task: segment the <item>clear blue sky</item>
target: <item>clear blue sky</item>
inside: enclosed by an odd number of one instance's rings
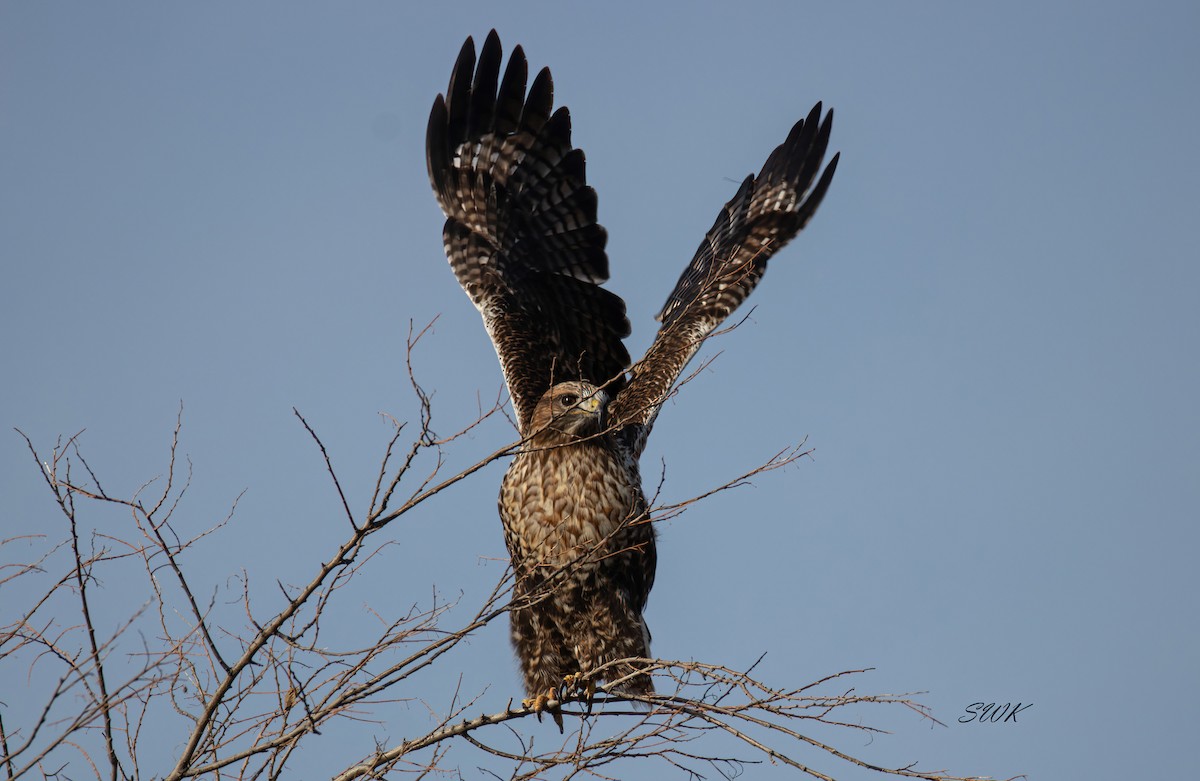
[[[521,42],[533,67],[552,66],[558,103],[569,106],[610,240],[611,288],[627,299],[637,356],[653,337],[653,316],[722,203],[818,98],[836,108],[832,147],[844,154],[830,193],[808,230],[772,263],[749,322],[708,349],[722,354],[662,415],[643,463],[647,475],[666,465],[665,499],[693,495],[807,436],[815,457],[712,500],[661,528],[659,577],[648,612],[657,655],[747,665],[765,651],[764,677],[797,685],[846,667],[875,666],[861,690],[922,691],[946,730],[904,716],[885,720],[895,734],[845,746],[874,760],[1029,779],[1181,777],[1193,766],[1191,731],[1200,720],[1197,534],[1200,506],[1200,273],[1197,254],[1200,11],[1194,3],[901,3],[490,4],[11,4],[0,5],[0,269],[0,518],[4,536],[57,527],[56,510],[13,425],[49,450],[55,436],[86,428],[84,451],[116,492],[161,473],[178,405],[184,403],[183,447],[196,467],[186,517],[195,528],[216,521],[244,488],[236,530],[191,562],[219,586],[246,567],[258,588],[307,577],[339,524],[336,498],[291,407],[297,406],[326,440],[355,507],[364,507],[389,428],[378,413],[415,417],[402,359],[407,324],[441,318],[415,358],[443,432],[457,429],[502,382],[480,320],[448,270],[423,157],[424,123],[464,38],[498,28],[507,51]],[[405,521],[370,608],[401,612],[436,588],[471,603],[500,575],[503,544],[494,504],[499,466]],[[456,682],[498,707],[519,689],[504,629],[499,625],[480,636],[417,694],[441,708]],[[338,761],[422,728],[425,710],[414,706],[409,718],[328,739],[320,748]],[[1033,703],[1016,724],[957,724],[975,701]],[[501,420],[452,451],[453,464],[468,464],[514,436]],[[10,708],[22,694],[6,679],[0,697]]]

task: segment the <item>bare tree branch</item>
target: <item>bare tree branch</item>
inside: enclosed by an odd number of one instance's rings
[[[24,664],[27,689],[40,692],[37,707],[0,713],[0,765],[6,778],[77,776],[76,766],[98,779],[227,777],[277,779],[289,777],[316,736],[333,724],[360,725],[384,723],[399,703],[425,703],[432,723],[413,737],[376,747],[371,753],[325,744],[317,751],[340,781],[402,774],[432,778],[456,767],[462,753],[485,757],[484,773],[499,778],[620,778],[623,762],[644,763],[691,778],[735,775],[748,764],[772,761],[818,779],[834,779],[838,768],[861,767],[896,777],[946,781],[967,778],[905,765],[885,766],[854,755],[813,734],[876,732],[861,719],[865,709],[900,708],[939,724],[913,694],[861,694],[854,684],[868,671],[847,669],[798,687],[771,686],[747,670],[693,661],[625,659],[590,672],[591,684],[618,670],[654,675],[662,694],[633,698],[613,693],[623,680],[563,693],[547,705],[570,725],[555,741],[533,723],[540,715],[505,699],[486,708],[490,694],[465,690],[461,680],[440,697],[415,677],[443,663],[451,651],[511,610],[548,597],[572,570],[608,553],[604,539],[546,575],[543,585],[517,597],[509,570],[483,596],[393,600],[352,636],[329,629],[330,617],[355,596],[358,582],[405,533],[377,534],[434,497],[529,444],[519,440],[464,467],[449,468],[449,449],[492,418],[507,415],[502,394],[449,436],[435,435],[433,397],[419,385],[411,358],[433,323],[408,332],[407,372],[419,408],[412,441],[400,444],[410,425],[392,419],[379,469],[363,511],[356,513],[334,466],[334,457],[301,412],[292,410],[318,449],[341,508],[345,532],[299,586],[276,580],[277,590],[259,593],[245,572],[220,587],[201,586],[187,552],[207,535],[229,533],[241,496],[235,497],[225,518],[207,526],[181,517],[193,470],[181,453],[182,408],[177,416],[165,472],[124,498],[110,493],[80,450],[82,432],[56,442],[44,460],[30,438],[21,433],[64,522],[61,534],[19,534],[0,542],[0,549],[19,560],[0,566],[0,585],[21,583],[25,596],[18,618],[0,627],[0,671],[11,681]],[[624,523],[658,523],[721,491],[738,487],[811,454],[802,440],[725,482],[684,500],[659,502],[663,477],[647,512]],[[144,600],[113,621],[121,606],[105,604],[105,620],[97,618],[98,582],[121,575],[140,581]],[[127,527],[103,523],[89,515],[107,507],[128,513]],[[166,762],[161,746],[178,747]]]

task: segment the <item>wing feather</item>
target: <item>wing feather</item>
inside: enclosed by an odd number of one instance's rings
[[[609,278],[605,231],[596,221],[597,194],[587,185],[584,153],[572,146],[570,115],[566,108],[553,109],[553,84],[549,69],[540,70],[526,94],[528,67],[522,48],[516,47],[501,78],[502,51],[497,34],[490,32],[476,61],[473,39],[468,38],[459,55],[445,97],[439,95],[432,108],[427,135],[427,160],[432,187],[447,219],[444,230],[445,250],[457,279],[481,314],[500,361],[522,434],[527,436],[537,402],[552,383],[580,379],[607,385],[610,395],[620,390],[630,358],[621,340],[631,331],[622,299],[599,286]]]
[[[765,272],[768,260],[805,226],[821,202],[836,170],[839,156],[835,155],[817,179],[830,139],[832,110],[821,120],[821,103],[817,103],[806,117],[795,124],[784,142],[771,152],[758,175],[747,176],[731,200],[722,209],[658,315],[662,325],[645,357],[631,368],[628,384],[609,406],[612,422],[623,427],[634,454],[639,456],[661,404],[705,339],[748,297]]]

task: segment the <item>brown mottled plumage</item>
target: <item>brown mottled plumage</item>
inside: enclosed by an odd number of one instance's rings
[[[512,612],[512,634],[530,696],[559,686],[567,674],[588,673],[603,662],[649,655],[649,632],[642,615],[654,577],[656,560],[654,532],[644,513],[646,507],[637,462],[604,431],[603,412],[608,396],[587,382],[572,381],[554,385],[535,409],[532,435],[507,472],[502,483],[499,507],[516,576],[516,607]],[[622,691],[641,694],[653,691],[649,677],[641,674],[622,684]],[[635,668],[623,664],[608,675],[613,680],[630,675]]]
[[[443,236],[451,268],[482,316],[501,363],[524,442],[504,478],[498,504],[517,581],[511,616],[513,638],[531,698],[558,688],[567,677],[626,659],[649,656],[649,633],[642,615],[654,580],[656,557],[654,532],[647,518],[638,461],[661,404],[704,339],[747,297],[764,274],[768,259],[805,226],[819,205],[836,169],[837,154],[818,178],[829,139],[832,111],[823,118],[819,102],[769,157],[758,175],[749,175],[718,216],[657,318],[663,323],[645,358],[633,365],[622,340],[631,332],[622,299],[599,286],[608,279],[605,230],[596,221],[596,192],[586,184],[584,153],[572,146],[568,109],[553,110],[553,85],[548,69],[540,71],[526,92],[528,69],[521,47],[514,49],[502,77],[500,41],[492,30],[477,59],[470,37],[460,53],[445,97],[437,96],[427,128],[427,162],[436,197],[447,217]],[[623,694],[651,693],[651,679],[633,663],[618,663],[603,673]]]

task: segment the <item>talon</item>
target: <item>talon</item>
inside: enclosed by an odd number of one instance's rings
[[[547,703],[554,698],[554,692],[552,690],[546,693],[540,694],[532,698],[526,698],[522,700],[522,706],[538,715],[540,721],[541,714],[546,708]]]
[[[566,675],[563,680],[562,687],[563,699],[577,692],[582,688],[581,681],[583,677],[583,672],[577,672]]]
[[[596,691],[596,686],[594,678],[589,678],[585,681],[585,673],[581,672],[577,672],[565,676],[563,682],[564,689],[570,694],[581,695],[584,699],[589,700],[593,697]]]
[[[595,693],[596,689],[595,679],[591,678],[585,679],[585,673],[581,672],[577,672],[568,675],[564,677],[563,685],[570,693],[577,694],[582,694],[589,698]]]
[[[580,671],[564,676],[561,686],[560,701],[564,701],[569,697],[577,697],[586,704],[586,713],[591,714],[594,702],[594,696],[597,690],[595,678],[589,678],[584,672]]]
[[[562,701],[556,689],[552,688],[533,698],[526,698],[522,700],[523,707],[535,713],[540,723],[543,711],[549,713],[562,734],[564,725],[561,713],[558,707],[551,708],[547,705],[552,701]]]

